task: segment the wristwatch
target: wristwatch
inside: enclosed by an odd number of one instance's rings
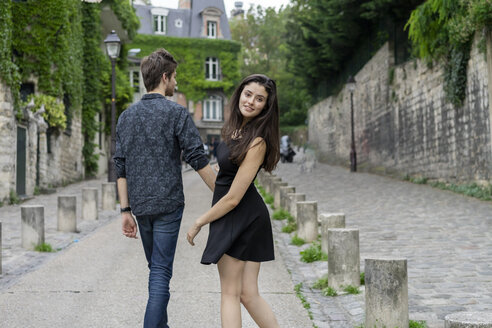
[[[121,208],[120,211],[121,213],[126,212],[131,212],[131,208],[129,207],[124,207],[126,208]]]

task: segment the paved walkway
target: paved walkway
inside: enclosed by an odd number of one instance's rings
[[[443,327],[445,315],[459,311],[492,311],[492,202],[486,202],[429,187],[364,173],[350,173],[347,169],[317,163],[311,172],[302,172],[301,167],[306,167],[302,162],[303,156],[301,152],[293,164],[280,164],[275,173],[291,186],[295,186],[297,192],[306,194],[306,200],[318,200],[318,213],[346,213],[346,227],[357,227],[360,231],[361,270],[364,271],[364,258],[376,256],[391,256],[408,258],[409,304],[410,320],[426,320],[430,327]],[[294,284],[303,282],[305,295],[314,308],[313,315],[318,327],[352,327],[363,322],[364,296],[322,297],[317,290],[309,289],[313,282],[327,273],[327,264],[319,262],[308,265],[299,261],[299,247],[289,245],[290,235],[279,237],[286,247],[278,246],[286,259],[286,264],[293,273]]]
[[[142,327],[147,294],[146,287],[148,271],[140,240],[133,240],[123,237],[120,231],[119,215],[113,211],[101,212],[101,221],[94,222],[77,221],[81,234],[65,234],[56,232],[56,195],[64,193],[77,194],[82,185],[100,186],[101,180],[91,180],[60,189],[57,194],[40,196],[28,202],[47,205],[45,214],[47,234],[46,241],[61,251],[47,255],[20,249],[20,210],[18,206],[7,206],[0,209],[0,216],[3,223],[8,228],[3,231],[4,245],[4,275],[0,277],[0,327],[18,328],[35,327],[65,328],[70,327]],[[189,245],[185,237],[186,231],[196,218],[209,208],[212,195],[196,173],[189,171],[184,173],[183,180],[185,189],[186,205],[177,248],[173,279],[171,283],[170,326],[174,328],[211,328],[220,327],[220,291],[216,265],[204,266],[199,263],[208,234],[207,227],[197,236],[195,248]],[[312,323],[295,292],[290,276],[278,249],[276,249],[277,259],[262,265],[259,282],[260,290],[277,315],[281,327],[300,328],[312,328]],[[243,327],[257,327],[243,308]]]

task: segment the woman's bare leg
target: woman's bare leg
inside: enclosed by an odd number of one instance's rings
[[[242,324],[241,317],[240,299],[242,286],[242,278],[245,265],[246,262],[238,260],[225,254],[224,254],[217,264],[220,278],[221,290],[221,322],[223,328],[241,328]]]
[[[259,295],[258,288],[258,276],[260,268],[260,262],[251,262],[247,261],[245,265],[242,277],[242,290],[240,298],[242,303],[256,323],[261,328],[278,328],[279,326],[274,314],[267,302]]]

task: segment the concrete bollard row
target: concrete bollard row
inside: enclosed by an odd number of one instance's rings
[[[67,195],[67,196],[62,195],[58,197],[57,223],[57,230],[64,232],[76,232],[76,196]]]
[[[328,229],[328,285],[336,290],[343,290],[344,287],[350,285],[356,287],[360,287],[360,268],[359,235],[359,229]]]
[[[280,208],[287,210],[289,209],[290,202],[288,196],[289,193],[295,193],[295,187],[289,186],[283,186],[281,187],[280,188]]]
[[[342,213],[321,213],[319,216],[319,220],[321,223],[321,248],[323,252],[328,253],[328,229],[341,228],[345,228],[345,215]]]
[[[279,182],[281,182],[281,178],[275,176],[270,179],[268,184],[266,186],[266,192],[272,195],[273,196],[275,188],[275,184]]]
[[[302,201],[297,203],[297,209],[296,211],[297,217],[298,237],[302,238],[307,242],[311,242],[317,239],[318,235],[317,210],[317,201]]]
[[[280,188],[288,185],[286,182],[283,182],[279,181],[281,182],[275,182],[274,185],[273,195],[274,197],[274,205],[275,209],[280,209],[281,205],[280,204]]]
[[[365,326],[378,328],[389,327],[394,327],[409,328],[408,302],[408,290],[407,259],[371,259],[367,258],[365,262]]]
[[[456,313],[450,314],[445,317],[445,328],[492,328],[492,312],[460,312]]]
[[[103,183],[102,186],[102,210],[112,210],[112,211],[116,210],[116,185],[113,181],[108,183]]]
[[[0,276],[2,273],[2,223],[0,220]]]
[[[44,206],[38,205],[26,205],[21,207],[21,239],[22,247],[26,249],[33,250],[37,246],[43,244],[45,241],[44,216]]]
[[[296,222],[297,222],[297,203],[300,202],[307,200],[305,194],[297,193],[290,193],[288,195],[290,199],[289,201],[290,205],[289,211],[290,213],[293,217]]]
[[[86,220],[98,220],[98,188],[82,188],[82,218]]]

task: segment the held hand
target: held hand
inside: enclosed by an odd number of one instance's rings
[[[127,236],[125,237],[131,238],[138,239],[137,234],[137,226],[135,220],[132,215],[131,212],[123,212],[122,215],[122,229],[123,235]]]
[[[193,246],[195,245],[194,243],[194,239],[201,229],[201,226],[196,223],[188,230],[187,235],[187,239],[189,243]]]

